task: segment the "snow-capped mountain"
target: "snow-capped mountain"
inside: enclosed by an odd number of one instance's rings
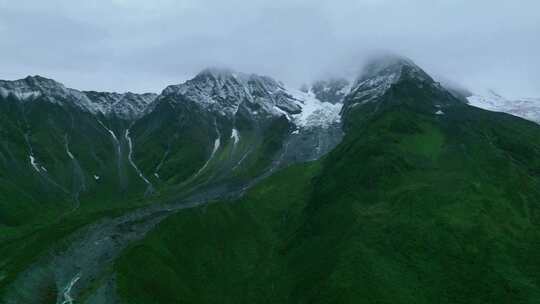
[[[420,89],[428,89],[434,92],[438,92],[438,96],[437,100],[433,100],[434,113],[444,113],[441,108],[454,102],[459,99],[431,77],[411,60],[404,57],[392,55],[384,55],[372,59],[368,63],[352,86],[350,93],[345,97],[344,104],[343,115],[357,106],[380,101],[390,88],[400,82],[407,82]],[[452,98],[447,97],[452,96]]]
[[[133,119],[138,117],[143,113],[146,108],[157,96],[156,94],[113,93],[103,92],[84,92],[66,87],[57,81],[39,76],[29,76],[23,79],[12,81],[8,81],[0,80],[0,96],[4,98],[11,97],[22,102],[31,102],[39,99],[60,105],[69,105],[74,106],[82,110],[93,114],[114,115],[124,119]]]
[[[540,124],[540,98],[525,98],[512,100],[504,97],[491,90],[489,90],[485,95],[473,95],[467,98],[470,105],[492,111],[508,113]]]
[[[100,112],[106,115],[114,115],[120,118],[127,119],[131,119],[138,118],[143,115],[151,103],[156,99],[158,95],[153,93],[136,94],[131,92],[123,93],[97,92],[93,91],[87,91],[83,93],[92,101],[94,105],[99,105],[99,112]]]
[[[232,117],[241,110],[255,117],[274,117],[285,116],[298,127],[305,128],[320,126],[325,127],[331,124],[339,122],[340,103],[333,103],[320,101],[314,92],[303,92],[299,90],[288,88],[281,83],[269,77],[252,74],[239,73],[226,69],[211,68],[203,71],[193,78],[182,84],[167,87],[158,99],[173,99],[179,102],[189,101],[208,111],[227,117]],[[344,90],[342,86],[339,90]]]
[[[353,103],[364,103],[372,101],[381,96],[394,84],[404,77],[410,77],[422,82],[433,83],[433,79],[415,64],[414,62],[407,58],[395,56],[381,56],[373,59],[366,65],[361,75],[354,83],[351,90],[351,94],[350,98]]]
[[[243,106],[250,108],[255,115],[279,115],[284,113],[291,114],[300,113],[300,108],[292,97],[288,94],[280,83],[268,77],[250,74],[237,73],[227,69],[222,69],[212,68],[204,70],[192,79],[182,84],[169,86],[163,92],[161,97],[174,97],[179,101],[190,101],[208,110],[219,114],[223,116],[231,116],[238,112],[239,108]]]

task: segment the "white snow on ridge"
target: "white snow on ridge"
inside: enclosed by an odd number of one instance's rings
[[[340,121],[341,103],[334,104],[317,99],[313,92],[304,93],[300,90],[286,88],[283,84],[265,76],[260,76],[253,74],[234,73],[229,70],[210,69],[202,72],[194,78],[182,84],[170,86],[163,91],[163,95],[181,97],[194,102],[204,109],[220,113],[225,116],[233,116],[239,111],[240,107],[245,107],[254,116],[284,116],[290,121],[303,128],[320,127],[326,128]],[[350,86],[342,89],[345,93],[350,90]]]
[[[491,111],[502,112],[506,113],[526,119],[540,124],[540,99],[536,98],[524,98],[516,100],[509,100],[490,90],[486,95],[474,95],[467,98],[470,105]]]
[[[295,123],[302,128],[307,128],[318,127],[327,128],[332,125],[340,122],[341,117],[340,114],[342,107],[341,103],[334,104],[318,100],[312,92],[308,92],[306,93],[299,90],[289,89],[288,92],[297,100],[297,104],[301,107],[301,113],[299,114],[292,115]]]
[[[369,102],[381,96],[394,84],[399,80],[401,76],[401,72],[396,72],[389,74],[385,75],[381,75],[363,80],[356,83],[353,90],[355,92],[354,99],[359,101],[361,104]]]
[[[43,95],[50,103],[62,105],[65,104],[70,104],[90,113],[108,115],[114,114],[123,118],[136,118],[144,113],[145,109],[154,101],[157,96],[156,94],[146,94],[95,92],[84,92],[69,88],[67,88],[62,84],[53,80],[38,76],[29,77],[23,79],[11,81],[0,80],[0,97],[5,98],[11,96],[22,102],[32,101]]]

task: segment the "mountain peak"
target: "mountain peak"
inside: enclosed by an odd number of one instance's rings
[[[270,77],[251,74],[239,73],[227,68],[207,68],[202,71],[193,78],[181,84],[169,86],[163,91],[162,96],[183,97],[183,100],[188,100],[197,104],[204,108],[213,110],[221,113],[224,115],[235,114],[241,102],[258,103],[265,104],[261,101],[265,100],[268,104],[263,105],[272,107],[276,104],[286,103],[290,106],[285,107],[292,112],[299,111],[292,100],[290,102],[283,92],[284,88],[280,83]]]
[[[43,95],[65,95],[67,90],[64,85],[54,80],[37,75],[35,76],[28,76],[23,79],[8,81],[0,80],[0,96],[5,97],[11,95],[20,100],[32,100]]]
[[[351,98],[354,103],[364,103],[372,101],[383,95],[391,86],[405,79],[412,79],[420,83],[430,85],[435,83],[433,79],[410,59],[402,56],[391,54],[385,54],[372,57],[365,65],[360,75],[355,82],[351,91]]]
[[[203,76],[222,77],[226,77],[233,76],[237,73],[235,71],[227,67],[208,67],[199,72],[196,77]]]
[[[385,53],[387,54],[380,54],[369,57],[366,64],[364,69],[371,72],[379,71],[386,68],[398,66],[405,66],[418,67],[410,58],[404,56],[393,54]]]
[[[30,82],[51,82],[58,83],[58,82],[50,78],[44,77],[40,75],[29,75],[23,79]]]
[[[37,89],[48,88],[65,88],[63,84],[60,83],[55,80],[38,75],[30,76],[30,75],[22,79],[14,80],[10,81],[6,80],[0,80],[0,87],[8,88],[18,88],[22,89],[24,88],[28,89],[33,88]]]
[[[381,54],[383,55],[372,56],[365,65],[361,74],[357,81],[358,82],[366,79],[388,75],[394,75],[400,78],[406,76],[413,77],[419,80],[431,82],[434,82],[432,78],[424,71],[412,60],[403,56],[392,54]]]
[[[124,119],[132,119],[141,115],[148,105],[158,96],[152,93],[136,94],[128,92],[123,94],[115,93],[87,91],[83,92],[75,89],[67,88],[61,83],[42,76],[36,75],[34,76],[28,76],[22,79],[11,81],[0,80],[0,97],[5,98],[10,96],[22,102],[31,102],[41,97],[45,100],[54,104],[63,105],[69,104],[77,107],[94,114],[101,113],[104,115],[109,115],[113,114]]]

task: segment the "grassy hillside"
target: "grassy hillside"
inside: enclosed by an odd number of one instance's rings
[[[287,270],[283,244],[301,224],[303,220],[303,212],[308,196],[311,191],[310,179],[317,173],[319,168],[317,164],[292,167],[271,177],[239,202],[223,202],[181,212],[165,221],[142,242],[129,249],[116,265],[118,273],[118,290],[127,303],[239,303],[258,302],[277,303],[287,301],[287,293],[282,292],[292,287]]]
[[[143,241],[133,245],[116,264],[119,295],[128,303],[476,303],[539,303],[540,297],[540,126],[503,114],[493,113],[452,102],[447,95],[419,88],[410,83],[404,82],[394,86],[377,104],[370,104],[352,109],[346,121],[347,135],[343,143],[323,160],[309,165],[291,167],[266,180],[238,202],[216,204],[180,213],[164,222]],[[434,101],[444,103],[443,114],[435,114],[438,108]]]

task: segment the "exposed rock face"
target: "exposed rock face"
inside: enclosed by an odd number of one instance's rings
[[[135,119],[141,116],[146,108],[157,96],[157,94],[148,93],[144,94],[124,93],[124,94],[104,92],[84,92],[69,88],[56,81],[39,76],[30,76],[20,80],[10,81],[0,81],[0,95],[4,98],[12,97],[22,102],[31,102],[36,100],[41,97],[53,104],[74,106],[82,110],[95,114],[102,114],[106,116],[114,115],[123,119]]]
[[[324,102],[328,102],[333,104],[342,103],[345,97],[349,94],[351,87],[350,82],[345,79],[340,78],[336,79],[324,80],[317,81],[312,85],[311,90],[314,94],[317,99]]]
[[[114,115],[125,120],[135,119],[141,117],[152,102],[156,99],[158,95],[153,93],[136,94],[130,92],[121,94],[117,93],[100,92],[88,91],[89,92],[84,92],[90,100],[101,108],[100,112],[106,115]]]
[[[353,84],[350,95],[347,98],[349,102],[356,103],[364,103],[372,101],[383,95],[392,85],[407,77],[417,79],[420,83],[433,84],[434,80],[411,60],[403,57],[395,56],[382,56],[373,59],[366,65],[362,73]]]
[[[268,77],[251,74],[236,73],[230,70],[213,68],[204,70],[195,77],[182,84],[169,86],[163,92],[160,98],[172,97],[180,102],[189,101],[207,110],[223,116],[231,117],[237,113],[240,107],[245,107],[250,110],[256,116],[260,115],[279,116],[284,114],[287,115],[299,113],[301,109],[297,102],[285,89],[280,83]]]

